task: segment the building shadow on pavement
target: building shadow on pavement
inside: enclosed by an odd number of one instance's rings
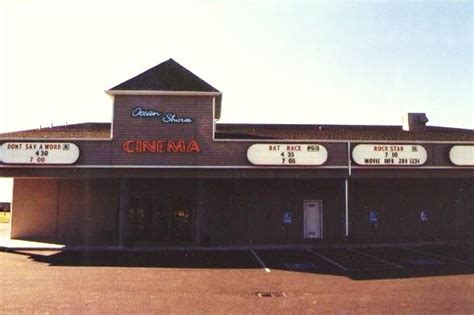
[[[310,251],[300,249],[294,250],[164,250],[157,251],[122,250],[67,250],[47,254],[40,251],[10,251],[18,254],[27,255],[31,260],[51,266],[110,267],[129,267],[205,269],[262,269],[267,268],[273,271],[278,270],[290,272],[343,276],[355,280],[370,280],[408,278],[474,274],[474,265],[467,261],[444,259],[424,253],[393,248],[387,249],[378,249],[377,256],[370,255],[366,257],[375,257],[372,262],[369,258],[361,264],[359,255],[341,255],[341,249],[336,250]],[[383,263],[387,257],[396,263]],[[337,263],[345,258],[344,265]],[[337,260],[333,257],[342,257]],[[378,260],[378,264],[373,263]]]

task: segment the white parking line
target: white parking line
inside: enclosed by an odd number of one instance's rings
[[[399,265],[382,259],[377,257],[360,251],[349,247],[347,247],[347,249],[356,253],[372,258],[386,264],[392,265],[400,269],[404,269],[403,267]]]
[[[265,272],[269,273],[270,271],[270,269],[266,267],[265,263],[263,261],[256,253],[253,249],[250,249],[251,252],[255,258],[256,258],[263,268]]]
[[[314,251],[310,249],[307,249],[307,251],[327,261],[331,263],[344,270],[345,271],[349,270],[348,269],[334,261]]]
[[[420,250],[407,247],[399,247],[399,248],[414,252],[420,253],[421,254],[428,255],[446,260],[460,263],[473,266],[474,264],[474,263],[451,257],[437,254],[427,251]]]

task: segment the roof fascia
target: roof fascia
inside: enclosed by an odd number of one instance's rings
[[[120,95],[143,95],[148,96],[146,95],[175,96],[219,96],[223,94],[220,92],[211,92],[189,91],[174,91],[152,90],[106,90],[105,93],[111,96]]]

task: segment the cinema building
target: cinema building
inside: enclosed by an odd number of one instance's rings
[[[408,114],[402,126],[228,124],[218,123],[222,107],[222,93],[174,61],[170,59],[107,91],[114,98],[112,123],[87,123],[0,134],[0,177],[14,177],[11,238],[78,245],[157,246],[181,245],[185,246],[311,244],[350,242],[377,242],[468,240],[472,237],[474,222],[474,130],[428,126],[425,114]]]

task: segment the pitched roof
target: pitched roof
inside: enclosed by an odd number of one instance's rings
[[[440,141],[474,141],[474,130],[443,127],[428,126],[422,131],[403,131],[401,126],[343,125],[294,125],[272,124],[216,124],[216,139],[245,139],[249,140],[268,139],[284,139],[296,141],[301,140],[350,140],[354,141],[375,140]],[[0,134],[0,139],[70,139],[75,139],[79,138],[88,139],[110,138],[111,128],[111,123],[84,123],[71,125],[12,132]]]
[[[220,119],[221,111],[222,96],[218,90],[181,65],[171,58],[170,59],[157,65],[134,77],[110,89],[107,93],[112,95],[116,92],[131,91],[155,91],[178,92],[208,92],[219,93],[216,98],[215,118]]]
[[[300,140],[353,140],[357,141],[370,140],[387,140],[452,141],[474,141],[474,130],[444,127],[426,126],[425,130],[415,131],[404,131],[401,126],[365,125],[322,125],[318,124],[310,125],[296,124],[292,125],[284,124],[216,124],[216,133],[215,137],[219,139],[277,139]]]
[[[218,90],[185,68],[174,60],[170,58],[170,59],[157,65],[134,77],[110,89],[110,91],[126,90],[155,91],[182,91],[205,92],[219,92]]]
[[[111,138],[111,123],[81,123],[79,124],[74,124],[62,126],[58,126],[43,128],[19,131],[4,133],[0,134],[0,139],[13,139],[17,138],[24,139],[28,138],[33,139],[45,138],[46,139],[68,139],[73,138],[90,139]]]

